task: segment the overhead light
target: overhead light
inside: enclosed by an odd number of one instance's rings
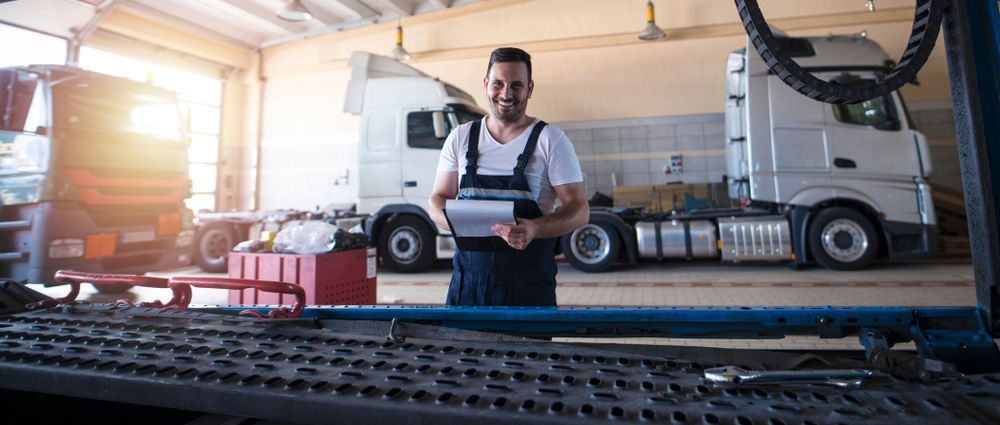
[[[649,41],[664,39],[667,35],[656,25],[655,20],[654,6],[651,0],[649,0],[646,7],[647,15],[647,25],[643,31],[639,34],[639,39]]]
[[[875,6],[874,0],[867,0],[866,5],[867,10],[870,12],[874,12],[876,7]]]
[[[287,3],[276,11],[276,16],[281,19],[293,22],[304,22],[312,19],[312,15],[311,13],[300,0],[288,0]]]
[[[400,24],[398,23],[396,33],[396,47],[392,50],[391,55],[394,59],[401,61],[408,60],[410,59],[410,55],[402,45],[403,41],[403,32]]]

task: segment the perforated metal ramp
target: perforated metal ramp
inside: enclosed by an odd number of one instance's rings
[[[311,321],[269,321],[195,313],[134,308],[122,309],[101,305],[80,305],[0,317],[0,387],[12,389],[303,423],[433,423],[437,424],[568,423],[816,424],[823,423],[997,423],[1000,416],[1000,375],[980,375],[928,386],[885,378],[867,382],[861,389],[844,390],[821,386],[727,388],[704,383],[701,370],[712,365],[647,357],[623,357],[618,354],[547,343],[492,343],[410,339],[401,343],[313,328]]]

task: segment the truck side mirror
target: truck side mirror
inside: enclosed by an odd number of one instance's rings
[[[443,111],[434,111],[432,114],[432,118],[434,134],[437,139],[444,139],[447,137],[447,133],[445,119],[446,119]]]

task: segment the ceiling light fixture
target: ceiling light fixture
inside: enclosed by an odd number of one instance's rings
[[[396,34],[396,44],[394,49],[392,50],[391,55],[394,59],[401,61],[408,60],[410,59],[410,55],[403,46],[403,32],[401,23],[397,25]]]
[[[874,12],[876,7],[875,6],[874,0],[867,0],[866,5],[867,10],[870,12]]]
[[[656,25],[655,20],[654,6],[651,0],[649,0],[646,5],[647,17],[647,25],[644,30],[640,33],[639,38],[641,40],[650,41],[662,39],[666,37],[666,33],[663,31]]]
[[[304,5],[301,0],[288,0],[287,3],[276,11],[276,16],[281,19],[293,22],[302,22],[311,20],[313,16],[311,12]]]

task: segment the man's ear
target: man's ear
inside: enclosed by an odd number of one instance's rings
[[[534,87],[534,83],[532,79],[528,84],[528,89],[527,98],[530,99],[533,92]]]
[[[488,86],[488,76],[485,76],[483,79],[483,87],[485,90]]]

